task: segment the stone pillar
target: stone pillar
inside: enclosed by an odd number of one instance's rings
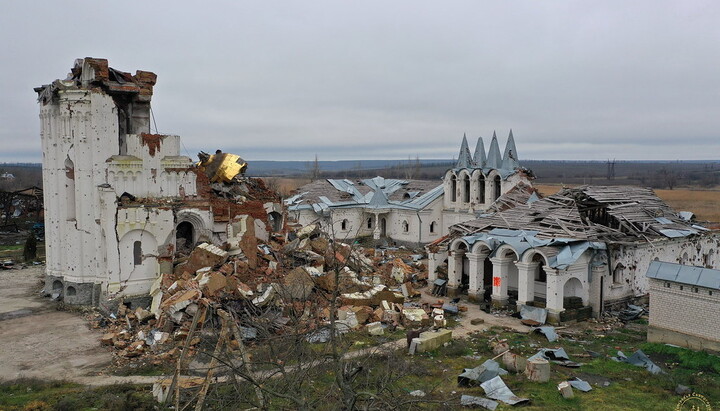
[[[484,293],[483,285],[484,273],[484,259],[489,255],[486,253],[469,253],[467,254],[469,261],[469,281],[468,298],[472,301],[482,301]]]
[[[512,262],[510,259],[494,257],[490,259],[493,264],[493,286],[492,301],[494,306],[499,307],[506,306],[508,301],[508,270]]]
[[[535,272],[539,264],[538,262],[529,262],[531,263],[517,262],[516,266],[518,270],[518,312],[521,305],[528,304],[534,300],[535,288]]]
[[[436,270],[439,265],[443,262],[447,253],[443,251],[439,251],[435,253],[431,252],[426,248],[428,255],[428,283],[432,285],[432,284],[437,278],[437,274]]]
[[[548,311],[548,317],[547,322],[553,324],[559,323],[560,319],[560,313],[564,310],[563,303],[564,282],[565,278],[559,274],[557,270],[546,270],[547,275],[546,296],[546,308]]]
[[[379,216],[378,212],[374,214],[375,218],[375,226],[373,232],[373,239],[375,240],[379,240],[381,236],[380,227]]]
[[[455,251],[449,252],[448,265],[448,282],[447,287],[448,291],[448,295],[453,296],[457,295],[460,284],[462,272],[463,257],[464,253]]]

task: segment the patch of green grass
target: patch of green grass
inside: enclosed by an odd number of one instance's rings
[[[655,343],[645,343],[641,345],[644,352],[649,353],[664,354],[676,358],[679,365],[684,368],[694,371],[699,371],[712,372],[720,374],[720,357],[700,351],[695,351],[688,349]]]
[[[149,387],[130,385],[116,385],[94,388],[86,388],[75,383],[45,381],[34,379],[19,379],[12,381],[0,383],[0,409],[9,411],[24,410],[30,403],[33,410],[48,410],[69,411],[98,409],[107,410],[151,410],[156,409],[157,405],[153,398]]]

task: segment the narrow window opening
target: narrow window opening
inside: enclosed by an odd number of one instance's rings
[[[140,241],[135,241],[133,244],[133,249],[134,265],[141,265],[142,263],[142,245]]]
[[[403,221],[402,224],[403,232],[407,233],[409,230],[409,225],[407,221]]]
[[[341,230],[346,231],[347,229],[348,224],[348,220],[344,219],[341,224]]]
[[[457,199],[457,177],[454,175],[452,175],[451,180],[451,201],[456,203]]]
[[[431,222],[430,227],[430,233],[435,233],[435,228],[436,224],[435,222]]]

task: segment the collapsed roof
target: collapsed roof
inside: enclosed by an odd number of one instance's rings
[[[651,189],[628,186],[584,186],[577,188],[566,188],[551,196],[491,214],[483,214],[478,219],[452,226],[451,231],[454,235],[466,236],[495,229],[523,230],[540,239],[567,239],[610,242],[623,242],[650,241],[656,239],[684,237],[697,234],[708,229],[685,220],[658,197]]]
[[[443,186],[435,181],[387,179],[379,177],[352,181],[347,179],[332,179],[320,180],[307,184],[298,190],[299,194],[287,199],[286,204],[291,211],[306,209],[312,209],[318,213],[330,208],[338,208],[359,207],[377,209],[398,209],[419,210],[424,208],[443,194]]]

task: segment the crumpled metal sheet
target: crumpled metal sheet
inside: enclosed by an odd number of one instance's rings
[[[535,321],[541,324],[545,324],[547,317],[547,310],[542,308],[529,306],[527,305],[521,305],[520,315],[522,319],[527,319]]]
[[[534,332],[538,332],[541,333],[545,335],[549,342],[553,342],[557,340],[559,335],[555,332],[555,328],[552,326],[541,326],[543,327],[538,327],[534,329]]]
[[[536,354],[528,359],[528,361],[541,358],[552,362],[561,365],[572,368],[578,368],[583,364],[571,361],[568,355],[562,347],[557,349],[542,349]]]
[[[458,385],[465,387],[483,383],[499,375],[505,375],[509,373],[500,367],[499,363],[493,360],[487,360],[481,365],[472,369],[464,369],[462,373],[458,377]]]
[[[626,356],[622,351],[618,351],[618,357],[611,357],[614,361],[625,362],[637,366],[644,367],[648,371],[653,374],[665,373],[664,371],[651,360],[642,350],[638,349],[634,354],[629,357]]]
[[[573,379],[568,381],[570,385],[574,388],[579,390],[583,392],[587,392],[592,390],[592,388],[588,382],[580,379],[581,378],[576,377]]]
[[[497,376],[481,384],[481,387],[485,390],[486,396],[492,399],[498,400],[510,405],[514,405],[528,402],[529,399],[516,396],[506,385],[500,376]]]
[[[462,406],[468,407],[477,406],[493,411],[497,408],[498,402],[485,398],[467,395],[462,395],[460,402]]]

